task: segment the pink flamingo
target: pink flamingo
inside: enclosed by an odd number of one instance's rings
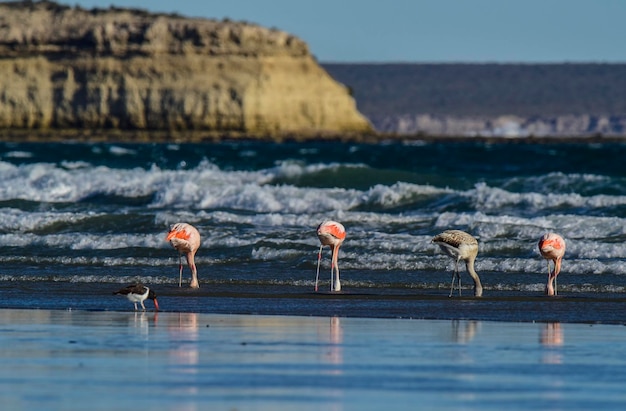
[[[192,277],[190,287],[195,288],[199,288],[199,285],[197,277],[197,271],[194,260],[195,255],[200,245],[200,235],[197,229],[191,225],[186,223],[177,223],[172,226],[166,238],[179,253],[179,286],[182,286],[182,274],[183,268],[182,259],[182,255],[185,254],[188,266],[190,267]]]
[[[125,295],[133,304],[136,312],[138,308],[137,303],[141,304],[143,311],[147,310],[146,309],[144,303],[145,299],[149,299],[153,300],[155,306],[155,310],[158,311],[159,307],[155,292],[149,288],[139,283],[129,285],[113,293],[115,295]]]
[[[461,259],[465,261],[467,271],[474,281],[474,295],[481,298],[483,289],[479,277],[474,268],[474,264],[478,251],[478,242],[473,236],[463,231],[457,230],[447,230],[433,237],[432,242],[436,244],[449,256],[455,259],[455,269],[453,275],[450,296],[451,297],[454,289],[455,279],[458,279],[458,283],[459,297],[461,294],[461,280],[458,265]]]
[[[556,278],[561,270],[561,264],[565,253],[566,247],[564,239],[559,235],[555,233],[550,232],[542,236],[538,243],[539,250],[543,258],[547,260],[548,272],[548,280],[545,291],[548,296],[553,296],[557,295],[557,283]],[[554,261],[554,270],[551,271],[550,266],[550,260]]]
[[[325,221],[317,227],[317,235],[321,243],[318,255],[317,274],[315,284],[315,291],[318,291],[318,283],[322,249],[322,248],[327,245],[331,247],[332,252],[331,259],[331,291],[341,291],[340,277],[338,263],[338,251],[346,236],[345,228],[341,223],[333,221]]]

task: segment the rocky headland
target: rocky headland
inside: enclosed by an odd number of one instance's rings
[[[335,81],[315,60],[304,41],[288,33],[244,22],[220,21],[150,13],[140,10],[115,8],[87,10],[46,1],[0,2],[0,128],[28,135],[54,136],[58,131],[79,130],[88,134],[124,132],[167,134],[185,133],[198,139],[206,133],[277,137],[294,134],[302,137],[373,132],[369,121],[359,113],[347,87]]]

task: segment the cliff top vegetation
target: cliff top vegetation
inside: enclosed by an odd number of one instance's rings
[[[111,7],[107,9],[97,9],[85,10],[78,6],[72,7],[48,1],[17,1],[0,3],[0,55],[4,58],[33,55],[60,56],[67,57],[73,55],[103,55],[126,56],[130,55],[183,54],[259,56],[287,55],[293,57],[309,55],[308,46],[304,41],[286,32],[245,22],[184,17],[174,14],[151,13],[146,10]]]

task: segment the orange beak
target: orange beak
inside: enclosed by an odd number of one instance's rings
[[[155,309],[157,312],[159,309],[159,305],[157,300],[156,298],[152,301],[154,301]]]

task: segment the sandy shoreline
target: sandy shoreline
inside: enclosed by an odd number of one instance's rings
[[[304,409],[415,409],[415,403],[424,409],[529,409],[621,409],[626,403],[623,385],[626,381],[626,354],[622,344],[614,344],[626,337],[624,326],[547,323],[504,323],[484,321],[417,320],[176,313],[4,309],[0,311],[0,336],[3,366],[0,370],[0,399],[7,409],[153,409],[191,410]]]

